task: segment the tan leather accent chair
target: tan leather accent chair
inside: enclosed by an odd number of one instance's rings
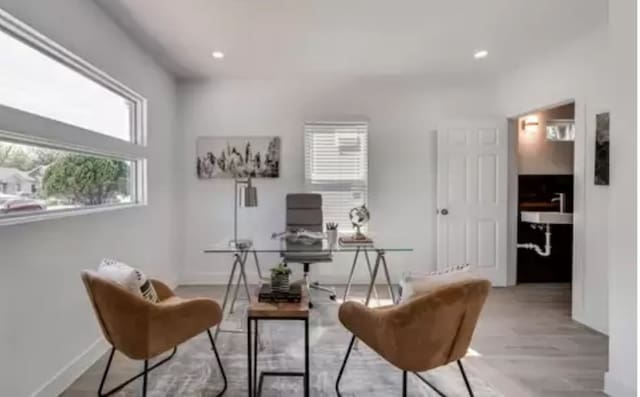
[[[346,302],[339,308],[339,320],[353,334],[336,382],[336,393],[340,396],[339,384],[356,337],[389,362],[403,371],[403,396],[407,396],[407,372],[413,372],[424,382],[442,396],[445,395],[417,373],[458,361],[457,362],[469,394],[474,395],[461,362],[467,351],[481,311],[490,290],[490,282],[483,279],[471,278],[440,286],[424,294],[411,298],[407,303],[379,308],[370,308],[355,302]]]
[[[217,396],[221,396],[227,389],[227,379],[213,339],[209,329],[219,324],[222,319],[222,312],[220,307],[213,299],[197,298],[188,299],[177,297],[167,285],[157,280],[151,280],[159,298],[159,303],[151,302],[129,291],[120,285],[104,278],[92,271],[82,271],[81,276],[94,309],[99,324],[105,338],[112,347],[98,391],[100,397],[112,395],[138,378],[143,377],[143,396],[146,396],[148,373],[169,360],[175,355],[178,345],[203,332],[208,334],[224,383],[223,389]],[[103,388],[116,350],[131,359],[144,361],[144,371],[103,394]],[[149,368],[149,360],[172,349],[170,355]]]

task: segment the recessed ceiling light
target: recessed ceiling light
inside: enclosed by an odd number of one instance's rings
[[[220,59],[224,58],[224,53],[220,51],[213,51],[212,53],[212,57],[215,59]]]
[[[479,59],[486,58],[488,55],[488,51],[486,50],[479,50],[474,53],[474,57],[475,59]]]

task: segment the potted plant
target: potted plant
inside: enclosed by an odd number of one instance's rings
[[[285,293],[289,292],[290,284],[290,279],[291,269],[287,267],[286,263],[282,262],[275,267],[271,269],[271,288],[273,292],[280,292]]]

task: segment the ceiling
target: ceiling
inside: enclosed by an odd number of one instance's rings
[[[541,56],[607,24],[607,0],[94,0],[164,67],[179,78],[219,77],[268,78],[310,74],[352,76],[422,76],[436,79],[494,77]],[[482,60],[474,60],[473,52],[480,49],[489,50],[489,56]],[[210,54],[215,50],[224,51],[225,59],[215,61]]]

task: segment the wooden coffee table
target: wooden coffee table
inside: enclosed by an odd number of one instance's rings
[[[309,318],[309,300],[308,293],[304,288],[301,303],[267,303],[258,301],[258,288],[252,295],[250,299],[250,304],[247,313],[248,373],[248,393],[249,397],[261,396],[262,387],[264,376],[285,377],[302,377],[304,382],[304,396],[309,397],[309,326],[308,322]],[[291,320],[304,322],[305,344],[304,372],[280,371],[266,371],[260,372],[259,381],[257,376],[258,358],[258,328],[260,320]]]

